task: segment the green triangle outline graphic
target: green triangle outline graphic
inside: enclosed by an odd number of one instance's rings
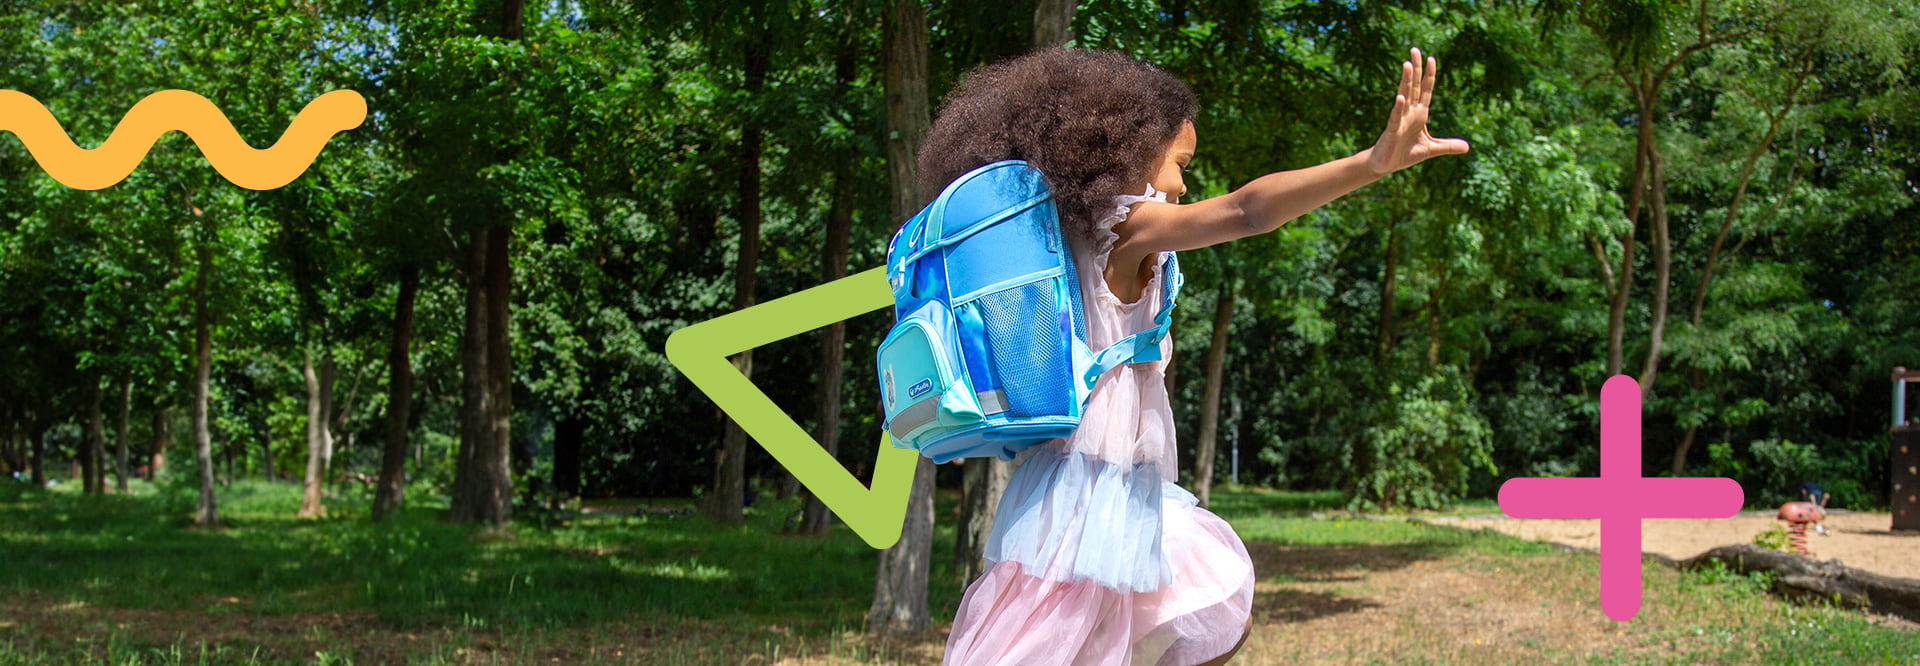
[[[888,435],[882,431],[871,489],[865,486],[727,360],[731,355],[893,305],[893,296],[883,268],[876,268],[674,331],[665,343],[668,360],[867,543],[878,550],[894,546],[902,531],[918,452],[895,447]]]

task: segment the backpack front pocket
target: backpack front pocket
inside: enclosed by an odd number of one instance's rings
[[[963,366],[954,342],[942,333],[953,330],[950,313],[939,302],[928,302],[921,308],[903,318],[881,343],[877,352],[877,367],[883,404],[884,426],[898,444],[918,450],[918,439],[936,426],[952,427],[982,421],[984,417],[974,396],[961,376]]]

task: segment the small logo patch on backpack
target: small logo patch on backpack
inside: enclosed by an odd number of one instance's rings
[[[931,378],[924,379],[911,386],[908,390],[908,398],[916,398],[928,392],[932,387]]]

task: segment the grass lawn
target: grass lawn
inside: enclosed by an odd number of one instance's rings
[[[936,631],[916,638],[877,640],[862,635],[877,555],[843,527],[824,540],[780,535],[795,502],[764,501],[744,526],[724,527],[665,509],[688,503],[654,500],[635,505],[659,511],[597,511],[545,526],[532,519],[499,534],[440,524],[435,498],[422,499],[386,525],[366,522],[367,497],[336,497],[327,520],[297,520],[298,486],[236,482],[220,494],[224,530],[187,530],[193,497],[140,486],[132,496],[89,497],[0,483],[0,663],[573,663],[826,664],[935,663],[963,585],[951,567],[953,498],[941,496],[930,595]],[[1597,559],[1493,534],[1345,516],[1335,494],[1216,490],[1214,507],[1240,531],[1256,561],[1255,631],[1237,663],[1584,663],[1707,662],[1920,663],[1920,636],[1911,625],[1838,609],[1787,604],[1764,595],[1765,581],[1715,572],[1683,573],[1649,565],[1642,613],[1630,623],[1614,623],[1599,612]]]

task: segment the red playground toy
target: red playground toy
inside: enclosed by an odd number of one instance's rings
[[[1789,539],[1793,552],[1803,555],[1812,555],[1807,547],[1806,536],[1808,524],[1816,523],[1824,518],[1824,511],[1820,506],[1810,502],[1789,502],[1782,505],[1779,511],[1778,519],[1787,522],[1789,527]]]

